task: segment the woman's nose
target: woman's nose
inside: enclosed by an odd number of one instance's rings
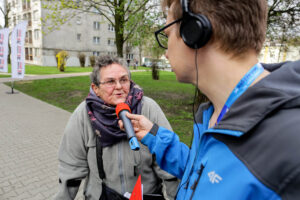
[[[122,88],[122,83],[121,85],[120,81],[116,81],[116,88]]]

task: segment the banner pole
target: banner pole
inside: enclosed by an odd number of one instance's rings
[[[14,81],[12,80],[11,84],[12,94],[14,94],[14,89],[13,91],[14,87]]]

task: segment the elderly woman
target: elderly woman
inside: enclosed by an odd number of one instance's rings
[[[149,118],[154,123],[156,123],[171,130],[170,125],[160,107],[150,98],[143,96],[143,91],[130,78],[129,70],[117,58],[113,58],[109,56],[103,56],[98,58],[95,66],[91,75],[91,82],[90,92],[87,98],[76,109],[72,115],[66,127],[59,151],[59,191],[55,198],[63,200],[74,199],[78,191],[81,180],[85,179],[84,192],[85,199],[101,200],[128,199],[124,197],[131,193],[137,180],[139,174],[141,174],[143,187],[144,199],[173,199],[175,195],[178,183],[177,179],[159,168],[156,163],[154,158],[146,147],[140,143],[140,151],[132,151],[128,143],[126,133],[120,130],[115,110],[116,105],[125,101],[130,106],[132,113],[141,114]]]

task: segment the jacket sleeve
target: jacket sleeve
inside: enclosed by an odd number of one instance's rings
[[[76,196],[82,179],[86,177],[88,173],[87,152],[86,146],[84,141],[86,140],[84,133],[83,121],[79,113],[76,109],[69,120],[65,129],[63,137],[60,145],[59,152],[59,190],[55,197],[55,200],[73,200]]]
[[[189,154],[189,150],[188,146],[181,142],[180,142],[179,138],[176,134],[171,131],[166,129],[163,127],[159,127],[156,135],[149,133],[140,141],[147,146],[152,154],[155,154],[158,165],[164,170],[175,176],[180,179],[182,178],[188,158]]]

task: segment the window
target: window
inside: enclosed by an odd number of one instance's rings
[[[39,19],[38,14],[38,10],[34,10],[36,11],[33,11],[33,20],[36,21]]]
[[[29,60],[29,52],[28,48],[25,48],[25,60]]]
[[[94,21],[93,25],[94,29],[95,30],[99,30],[100,28],[100,22]]]
[[[76,22],[79,26],[81,23],[81,17],[79,16],[77,16],[76,21]]]
[[[25,59],[28,60],[33,60],[32,49],[33,48],[25,48]]]
[[[115,30],[114,26],[110,24],[108,24],[108,30],[114,32]]]
[[[93,37],[93,43],[96,44],[100,44],[100,37]]]
[[[36,29],[34,31],[34,38],[35,40],[39,40],[39,31],[40,30]]]
[[[33,60],[33,52],[32,48],[29,48],[29,60]]]
[[[99,56],[100,54],[101,53],[97,51],[93,51],[93,56]]]
[[[28,26],[31,26],[32,24],[31,13],[28,13],[27,16],[28,22]]]
[[[108,52],[108,55],[115,56],[118,54],[115,52]]]
[[[28,32],[28,43],[31,44],[32,44],[32,32],[30,29]],[[31,51],[32,52],[32,48]],[[31,53],[31,54],[32,54],[33,53]]]
[[[114,39],[109,38],[108,41],[108,45],[110,46],[114,46],[116,43]]]
[[[77,41],[81,41],[81,34],[79,32],[77,35]]]
[[[40,53],[39,48],[35,48],[35,52],[34,56],[36,57],[40,55]]]
[[[126,54],[126,59],[133,59],[133,54]]]

